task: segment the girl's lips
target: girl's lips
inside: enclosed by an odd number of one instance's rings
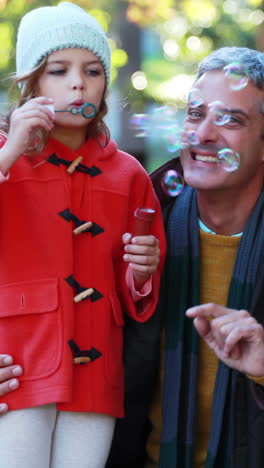
[[[71,106],[80,107],[84,104],[84,101],[82,100],[77,100],[73,102],[69,105]]]

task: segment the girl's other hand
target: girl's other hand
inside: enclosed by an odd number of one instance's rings
[[[1,354],[0,357],[0,397],[1,397],[12,391],[16,390],[19,386],[19,380],[16,378],[23,374],[23,371],[20,365],[13,364],[13,358],[8,355]],[[2,405],[0,401],[0,415],[5,413],[8,411],[8,407],[4,402]]]
[[[125,233],[122,238],[125,245],[124,247],[125,253],[123,257],[124,261],[128,263],[130,267],[133,271],[136,289],[140,289],[143,285],[157,269],[160,259],[160,255],[159,240],[153,235],[131,237],[133,236],[129,233]]]

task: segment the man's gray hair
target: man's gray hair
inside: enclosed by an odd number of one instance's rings
[[[200,63],[196,80],[200,78],[205,72],[216,70],[223,70],[224,67],[235,62],[246,68],[250,79],[259,89],[264,89],[264,53],[244,47],[223,47],[213,52],[204,59]]]

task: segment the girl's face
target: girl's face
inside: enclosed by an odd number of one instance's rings
[[[54,106],[55,110],[69,110],[73,107],[81,108],[83,104],[89,102],[95,105],[98,111],[104,93],[105,85],[105,76],[103,67],[98,57],[91,52],[85,49],[68,48],[56,51],[52,53],[48,56],[46,67],[38,80],[37,91],[37,95],[52,98],[54,101]],[[50,135],[55,137],[66,130],[68,135],[72,133],[77,136],[77,134],[86,136],[87,132],[87,128],[92,119],[87,119],[80,114],[73,115],[69,112],[64,112],[60,113],[55,113],[55,126]],[[92,112],[92,108],[87,108],[88,113]]]

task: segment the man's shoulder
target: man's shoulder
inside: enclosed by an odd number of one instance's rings
[[[155,191],[160,203],[163,210],[169,205],[171,205],[176,198],[170,195],[164,190],[162,182],[163,182],[166,172],[173,170],[177,172],[183,178],[183,171],[180,160],[179,158],[173,158],[165,163],[161,166],[154,170],[150,175],[151,180]]]

